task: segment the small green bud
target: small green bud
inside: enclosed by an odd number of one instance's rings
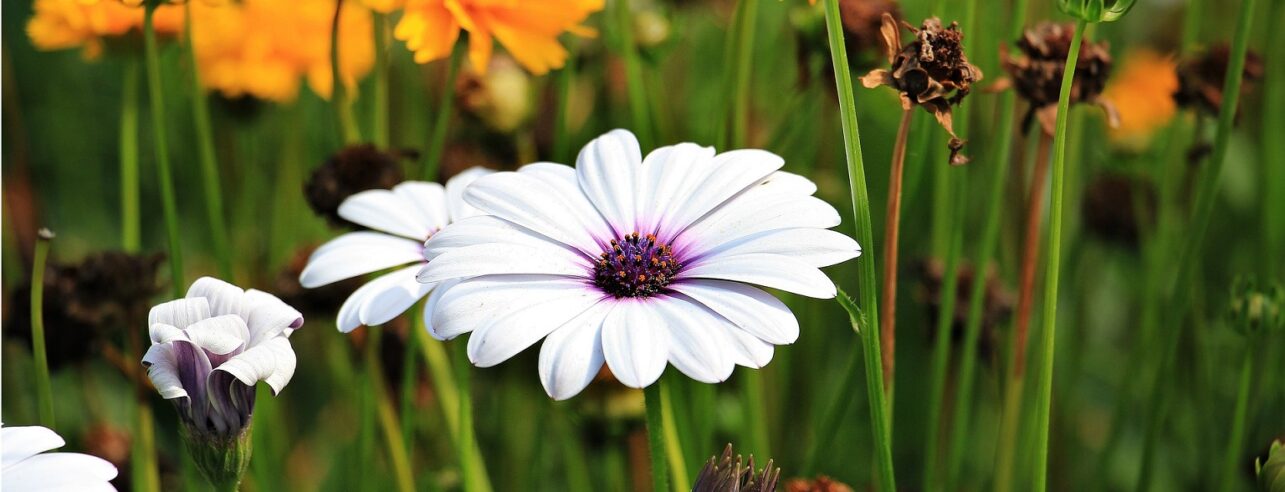
[[[1071,16],[1084,21],[1094,23],[1116,21],[1131,9],[1136,0],[1058,0],[1059,10]]]
[[[1233,285],[1229,313],[1233,326],[1244,334],[1257,336],[1262,333],[1278,330],[1285,322],[1281,308],[1285,305],[1285,297],[1280,287],[1275,285],[1263,287],[1251,278],[1237,278]]]
[[[1280,440],[1276,440],[1271,445],[1266,462],[1255,460],[1255,468],[1260,488],[1264,492],[1285,492],[1285,447]]]
[[[250,462],[252,451],[252,425],[248,425],[237,435],[222,436],[200,431],[185,424],[181,426],[181,437],[185,447],[202,474],[211,484],[216,492],[236,491]]]

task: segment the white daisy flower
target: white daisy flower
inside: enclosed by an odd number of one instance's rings
[[[580,153],[575,168],[542,162],[478,179],[465,191],[465,200],[487,214],[460,221],[430,239],[424,247],[428,263],[417,278],[436,287],[425,308],[432,313],[430,333],[444,340],[473,331],[467,347],[471,361],[482,368],[500,363],[544,338],[538,369],[547,394],[562,400],[581,392],[605,362],[620,382],[635,388],[654,383],[669,362],[695,380],[712,383],[728,379],[735,365],[759,368],[770,362],[775,345],[792,343],[798,338],[798,322],[783,302],[752,284],[818,298],[832,298],[837,288],[818,268],[857,257],[861,249],[850,237],[825,229],[840,224],[835,208],[812,195],[817,187],[805,177],[778,171],[783,159],[763,150],[737,150],[716,155],[713,149],[688,143],[657,149],[643,159],[635,136],[619,129],[590,142]]]
[[[461,199],[465,188],[477,178],[493,171],[475,166],[449,179],[446,186],[429,182],[404,182],[389,190],[377,189],[360,192],[346,199],[339,207],[338,214],[346,220],[373,229],[343,234],[319,247],[310,257],[299,279],[304,288],[313,288],[361,275],[396,267],[400,267],[367,283],[353,293],[339,309],[337,324],[340,331],[347,333],[363,325],[379,325],[387,322],[404,312],[433,289],[434,285],[417,283],[415,276],[426,263],[423,243],[448,224],[481,213]]]
[[[85,454],[61,452],[49,453],[44,452],[66,445],[65,441],[56,433],[48,428],[38,426],[0,427],[0,490],[8,492],[82,491],[88,492],[116,490],[109,482],[117,476],[117,468],[105,459]]]
[[[152,382],[163,398],[174,401],[184,425],[196,434],[224,439],[238,437],[249,426],[255,399],[255,385],[260,381],[267,382],[275,394],[280,392],[290,380],[296,367],[296,356],[287,337],[305,321],[300,313],[273,295],[257,290],[245,290],[218,279],[203,277],[193,282],[184,298],[160,304],[151,309],[148,320],[152,344],[142,361]]]

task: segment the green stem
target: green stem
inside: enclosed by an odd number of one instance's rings
[[[664,449],[670,468],[674,492],[684,492],[686,484],[690,483],[674,413],[672,393],[668,384],[661,384],[659,381],[653,385],[659,387],[661,407],[661,416],[664,438]]]
[[[382,335],[381,331],[368,326],[366,354],[366,370],[370,378],[376,414],[382,431],[398,489],[402,492],[409,492],[415,490],[407,449],[395,410],[383,374],[379,356],[379,346]]]
[[[30,295],[32,342],[32,350],[36,375],[36,391],[41,425],[50,428],[55,427],[53,397],[46,350],[43,308],[44,275],[49,248],[54,235],[46,229],[41,229],[35,246]]]
[[[139,70],[137,58],[131,57],[126,61],[122,87],[122,99],[119,140],[122,235],[122,249],[127,252],[138,252],[141,246],[139,174],[139,150],[138,146],[139,110],[138,86],[139,82]]]
[[[624,64],[627,83],[627,91],[633,130],[642,149],[650,149],[654,144],[654,136],[641,67],[632,34],[633,26],[633,18],[630,13],[628,0],[613,0],[611,4],[618,32],[619,52]]]
[[[571,88],[574,77],[574,66],[575,60],[574,56],[569,56],[565,66],[557,72],[555,79],[557,95],[556,103],[552,155],[555,162],[567,163],[571,161],[570,148],[571,136],[568,121]]]
[[[1221,485],[1219,489],[1224,492],[1237,490],[1237,483],[1238,471],[1242,466],[1240,449],[1244,439],[1248,409],[1248,403],[1256,350],[1256,346],[1248,345],[1240,373],[1238,389],[1231,432],[1229,436],[1223,463]]]
[[[233,281],[233,268],[224,215],[223,198],[210,118],[207,102],[199,71],[193,68],[190,75],[192,86],[191,103],[203,182],[203,190],[210,230],[210,241],[218,264],[220,275],[226,280]],[[189,28],[185,30],[186,53],[188,62],[192,67],[197,67],[197,62],[193,41],[191,3],[184,3],[185,22]]]
[[[729,123],[731,139],[726,148],[733,149],[744,147],[747,143],[747,136],[749,123],[750,85],[752,72],[753,50],[756,31],[755,27],[759,0],[740,0],[737,19],[738,24],[736,50],[735,82],[732,94],[733,100]]]
[[[455,377],[451,362],[442,343],[435,340],[421,339],[418,343],[424,358],[438,398],[453,446],[461,463],[470,462],[472,471],[470,483],[478,488],[474,490],[489,491],[491,487],[486,472],[485,462],[476,443],[471,438],[471,431],[467,437],[461,433],[461,398],[462,378]],[[415,328],[415,336],[428,337],[426,330]],[[467,364],[461,364],[466,374],[468,369]]]
[[[843,40],[843,29],[840,19],[838,0],[825,0],[825,16],[829,43],[839,99],[842,128],[845,142],[845,154],[854,215],[856,239],[865,249],[863,253],[865,258],[858,261],[858,282],[865,323],[860,327],[859,334],[863,345],[871,423],[878,465],[878,485],[882,492],[896,491],[888,406],[883,388],[878,319],[878,294],[876,288],[874,257],[869,201],[849,64]]]
[[[388,15],[376,12],[373,14],[374,48],[375,52],[374,81],[372,93],[373,104],[371,132],[374,145],[381,149],[387,148],[389,144],[389,110],[388,43]]]
[[[1044,309],[1042,315],[1043,326],[1041,363],[1042,367],[1038,388],[1037,423],[1037,438],[1034,487],[1037,492],[1046,491],[1049,431],[1056,334],[1056,315],[1058,282],[1060,273],[1062,224],[1064,192],[1067,123],[1069,115],[1070,94],[1076,65],[1087,21],[1079,20],[1073,35],[1061,83],[1053,146],[1050,222]]]
[[[149,401],[144,397],[137,398],[136,417],[135,441],[132,454],[133,490],[137,492],[154,492],[160,490],[160,483],[156,460],[154,418]]]
[[[180,242],[177,207],[170,164],[166,134],[168,125],[165,115],[158,46],[154,26],[154,14],[160,3],[148,2],[144,14],[144,34],[146,65],[155,154],[157,161],[158,180],[161,188],[163,214],[167,232],[171,275],[170,281],[173,297],[182,297],[184,289],[182,254]]]
[[[1279,136],[1280,129],[1285,127],[1285,114],[1277,110],[1263,111],[1262,134],[1261,141],[1264,145],[1262,162],[1264,170],[1263,226],[1266,233],[1263,255],[1269,277],[1281,278],[1283,263],[1279,251],[1285,250],[1285,203],[1285,173],[1279,163],[1285,161],[1285,143]],[[1269,29],[1266,45],[1263,108],[1285,108],[1285,29]],[[1276,25],[1285,19],[1285,1],[1272,1],[1267,21]]]
[[[437,181],[440,165],[440,160],[444,149],[450,118],[453,108],[455,93],[455,80],[464,57],[464,46],[461,42],[454,46],[448,62],[448,68],[441,92],[429,138],[428,148],[424,156],[424,172],[422,179],[433,181]]]
[[[457,409],[459,426],[460,442],[466,452],[461,455],[461,470],[464,480],[464,490],[471,492],[489,490],[489,484],[485,485],[479,475],[485,473],[480,469],[479,460],[480,452],[478,448],[473,421],[470,365],[462,343],[457,342],[460,347],[454,359],[456,381],[460,396]]]
[[[666,455],[663,416],[662,385],[664,380],[659,380],[644,388],[646,421],[650,454],[652,491],[657,492],[670,492]]]
[[[344,0],[337,0],[331,26],[331,32],[330,55],[332,82],[331,101],[339,123],[339,129],[342,140],[345,145],[352,145],[361,141],[360,131],[353,116],[352,105],[349,99],[342,75],[340,56],[340,38],[341,14]]]

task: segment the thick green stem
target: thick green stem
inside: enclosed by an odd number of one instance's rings
[[[1045,289],[1045,299],[1042,320],[1043,325],[1041,362],[1042,366],[1038,388],[1036,461],[1035,466],[1034,489],[1039,492],[1046,490],[1049,433],[1056,334],[1056,318],[1057,296],[1061,256],[1061,241],[1064,192],[1067,122],[1069,117],[1070,94],[1076,65],[1087,22],[1080,19],[1075,29],[1064,70],[1061,84],[1053,145],[1050,222]]]
[[[878,296],[875,271],[870,208],[849,64],[843,37],[838,0],[825,0],[825,16],[829,43],[839,99],[841,121],[845,144],[845,154],[854,216],[856,239],[864,248],[864,258],[858,260],[858,286],[865,323],[856,325],[863,345],[871,423],[879,472],[877,481],[881,492],[896,491],[888,406],[883,386],[878,308]]]
[[[683,492],[690,481],[683,455],[683,451],[673,408],[673,402],[672,393],[668,384],[661,384],[659,381],[652,386],[658,386],[660,391],[661,415],[664,438],[665,452],[670,468],[674,492]]]
[[[158,181],[161,188],[162,206],[169,246],[170,284],[174,298],[182,297],[184,287],[182,254],[180,240],[177,207],[168,150],[167,135],[168,124],[165,115],[158,46],[154,26],[154,17],[158,4],[149,2],[145,9],[144,20],[144,36],[147,73],[155,155],[157,162]]]
[[[641,149],[651,149],[655,143],[654,135],[641,66],[633,39],[633,18],[630,12],[629,0],[612,0],[611,5],[613,18],[616,23],[618,47],[624,66],[627,84],[627,92],[633,132],[637,135]]]
[[[379,330],[368,327],[367,340],[368,345],[365,350],[366,370],[370,378],[376,414],[384,439],[399,492],[410,492],[415,490],[407,449],[400,426],[382,370],[379,358],[379,346],[382,335]]]
[[[223,198],[210,116],[205,94],[199,71],[195,69],[197,62],[193,41],[191,3],[184,3],[184,12],[187,28],[185,32],[185,51],[188,62],[193,68],[190,75],[192,112],[202,175],[203,192],[206,204],[206,211],[210,229],[210,241],[218,264],[220,275],[226,280],[233,281],[233,269],[223,205]]]
[[[1257,346],[1247,345],[1239,377],[1239,382],[1231,429],[1224,457],[1220,490],[1225,492],[1236,490],[1238,471],[1243,463],[1239,460],[1241,456],[1240,450],[1244,439],[1248,409],[1248,403],[1255,357]]]
[[[646,424],[650,455],[652,491],[657,492],[670,492],[665,445],[666,438],[664,434],[662,393],[661,386],[664,380],[659,380],[644,388],[645,402]]]
[[[461,431],[461,389],[468,391],[462,385],[464,376],[457,378],[445,348],[440,341],[426,339],[428,333],[421,327],[414,328],[415,336],[421,337],[418,343],[424,358],[438,398],[453,446],[461,463],[468,461],[471,467],[471,477],[466,484],[471,484],[479,491],[489,491],[491,487],[486,472],[486,466],[477,443],[473,440],[471,430],[466,437]],[[466,363],[461,363],[463,372],[467,373],[468,368]]]
[[[1263,133],[1260,139],[1264,146],[1261,160],[1264,171],[1263,214],[1262,219],[1266,237],[1263,243],[1263,259],[1267,266],[1268,278],[1276,274],[1278,279],[1282,273],[1281,267],[1285,265],[1279,252],[1285,249],[1285,202],[1285,171],[1279,163],[1285,162],[1285,140],[1279,138],[1280,129],[1285,128],[1285,113],[1278,110],[1262,111],[1263,119],[1261,126]],[[1266,45],[1263,108],[1285,108],[1285,29],[1269,29]],[[1268,21],[1276,25],[1285,20],[1285,1],[1273,1],[1269,10]]]
[[[40,422],[43,427],[55,428],[53,398],[46,349],[43,309],[44,275],[49,248],[54,234],[46,229],[40,229],[35,247],[31,281],[30,302],[32,345],[32,351],[36,375],[36,389]]]
[[[464,45],[460,42],[454,46],[448,62],[448,68],[442,88],[429,138],[428,148],[424,156],[424,172],[422,179],[432,181],[437,181],[441,157],[443,153],[455,96],[455,80],[464,57]]]
[[[138,60],[131,56],[125,64],[122,88],[122,99],[119,137],[122,249],[127,252],[137,252],[141,247],[141,225],[140,212],[138,131],[139,125],[139,99],[138,95],[139,75]]]
[[[340,38],[341,15],[344,0],[337,0],[331,26],[330,52],[331,76],[331,102],[339,124],[339,131],[344,145],[352,145],[361,141],[361,135],[353,114],[352,105],[345,85],[341,67]]]
[[[375,62],[373,71],[374,81],[372,91],[373,106],[371,128],[372,141],[376,147],[383,149],[389,147],[389,110],[388,37],[388,14],[372,13],[373,19]]]

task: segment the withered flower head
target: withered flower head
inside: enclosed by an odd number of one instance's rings
[[[835,480],[827,476],[822,475],[813,479],[795,478],[788,481],[785,486],[786,492],[853,492],[852,488],[846,484]]]
[[[1020,54],[1013,58],[1006,49],[1001,52],[1001,64],[1011,77],[1011,82],[1019,94],[1030,103],[1031,107],[1022,126],[1028,126],[1033,118],[1038,120],[1047,135],[1053,135],[1061,83],[1075,28],[1073,24],[1042,22],[1031,29],[1027,29],[1016,44]],[[1071,103],[1087,102],[1097,104],[1106,111],[1109,125],[1113,128],[1119,125],[1119,115],[1109,100],[1100,97],[1108,80],[1112,62],[1106,43],[1095,43],[1086,39],[1081,43],[1069,99]]]
[[[1209,48],[1199,55],[1181,61],[1178,68],[1179,87],[1173,96],[1179,106],[1202,111],[1211,116],[1217,116],[1222,104],[1224,81],[1230,60],[1230,47],[1225,43],[1220,43]],[[1246,53],[1243,77],[1243,84],[1247,86],[1263,77],[1264,71],[1263,60],[1259,54],[1251,50]]]
[[[955,22],[945,28],[937,17],[926,19],[918,30],[903,21],[903,26],[915,35],[915,40],[903,47],[898,32],[897,23],[891,15],[884,13],[882,17],[881,32],[885,42],[891,70],[877,69],[860,78],[867,89],[885,85],[899,90],[903,108],[909,110],[914,105],[919,105],[934,115],[938,121],[950,134],[950,164],[962,165],[969,160],[958,153],[965,143],[953,132],[951,106],[959,104],[971,90],[972,84],[982,79],[982,71],[968,62],[963,50],[962,40],[963,36]]]
[[[415,159],[415,151],[381,151],[369,143],[347,147],[334,154],[321,166],[314,170],[304,188],[305,197],[313,211],[336,227],[353,226],[338,215],[338,208],[343,201],[353,194],[370,189],[389,189],[404,180],[401,159]]]
[[[1012,314],[1015,296],[1003,283],[993,268],[987,268],[983,297],[982,321],[978,344],[979,355],[988,361],[998,346],[1000,325]],[[921,261],[917,266],[920,282],[915,291],[916,298],[927,306],[930,319],[936,320],[941,310],[941,292],[943,287],[945,272],[945,264],[939,259],[932,258]],[[962,342],[970,309],[972,289],[972,285],[977,274],[975,267],[971,263],[963,262],[958,266],[955,307],[952,314],[951,335],[952,342]]]
[[[769,459],[765,467],[756,471],[753,456],[744,461],[740,455],[736,456],[734,462],[732,456],[733,446],[729,443],[720,457],[711,457],[698,474],[692,488],[692,492],[772,492],[776,490],[780,475],[780,468],[773,468],[773,461]]]
[[[47,349],[50,365],[55,368],[84,361],[95,349],[98,341],[110,338],[111,329],[128,326],[145,316],[151,299],[163,289],[157,278],[157,271],[164,260],[164,254],[132,254],[116,251],[106,251],[91,254],[77,263],[47,265],[45,277],[43,311],[47,333]],[[14,307],[6,318],[5,330],[18,339],[30,341],[30,284],[26,283],[15,290],[10,305]]]
[[[1137,246],[1141,229],[1153,225],[1155,220],[1156,198],[1154,186],[1149,182],[1132,179],[1128,176],[1116,173],[1106,173],[1093,178],[1086,187],[1081,211],[1086,228],[1095,235],[1105,240],[1118,243],[1124,246],[1132,247]]]

